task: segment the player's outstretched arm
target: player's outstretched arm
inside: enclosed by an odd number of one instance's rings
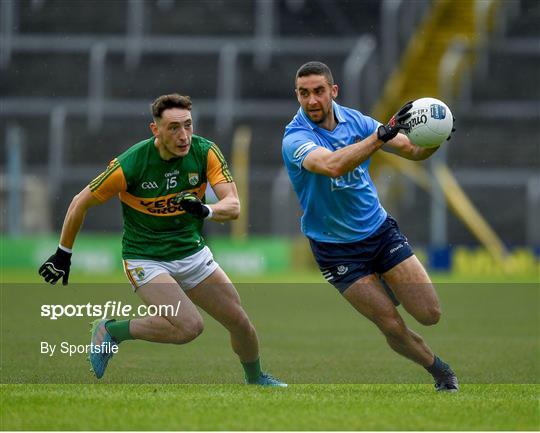
[[[333,152],[323,147],[319,147],[308,154],[303,162],[303,166],[306,170],[331,177],[339,177],[351,171],[367,159],[384,144],[383,141],[379,140],[376,132],[363,140],[342,148]]]
[[[406,159],[417,161],[425,160],[433,154],[440,147],[435,147],[427,148],[418,146],[411,142],[405,134],[399,133],[396,137],[386,143],[382,148],[383,151],[396,154]]]
[[[363,140],[332,152],[328,149],[320,148],[311,151],[306,157],[303,162],[303,167],[310,171],[332,177],[339,177],[352,170],[365,161],[376,151],[386,143],[394,139],[400,131],[408,128],[406,121],[411,117],[410,111],[412,107],[412,100],[402,106],[399,111],[392,116],[386,125],[380,125],[375,132]]]
[[[74,197],[67,211],[62,230],[60,245],[55,253],[48,258],[39,269],[39,273],[47,283],[56,284],[61,278],[63,285],[68,285],[71,261],[71,251],[76,237],[82,225],[87,210],[91,207],[101,203],[92,194],[88,186]]]

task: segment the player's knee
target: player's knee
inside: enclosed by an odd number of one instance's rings
[[[199,336],[200,335],[201,335],[204,329],[204,324],[202,320],[202,319],[195,321],[187,327],[186,331],[187,337],[189,341],[193,340]]]
[[[193,340],[199,336],[203,332],[204,328],[204,324],[202,320],[194,320],[188,323],[186,323],[180,328],[176,328],[176,331],[174,339],[174,344],[184,344],[189,342]]]
[[[404,337],[407,333],[407,329],[403,321],[400,318],[391,317],[387,318],[384,318],[380,321],[379,326],[384,335],[388,338],[398,339]]]
[[[441,315],[441,311],[438,306],[434,306],[427,309],[420,315],[416,318],[422,325],[429,326],[437,324],[439,322]]]

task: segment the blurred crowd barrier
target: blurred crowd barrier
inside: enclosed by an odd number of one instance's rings
[[[305,239],[301,238],[293,239],[282,237],[271,237],[257,236],[242,240],[231,241],[230,237],[214,236],[208,242],[216,260],[225,271],[236,277],[260,276],[271,279],[274,274],[282,278],[288,276],[295,280],[304,274],[320,275]],[[512,276],[527,278],[534,278],[540,275],[540,260],[534,252],[526,248],[515,248],[510,251],[503,267],[483,248],[455,247],[448,249],[446,259],[446,268],[430,269],[449,272],[460,278],[494,278]],[[72,268],[75,273],[87,275],[103,275],[107,276],[123,273],[120,235],[95,235],[81,234],[77,241],[77,251],[72,260]],[[0,260],[4,271],[11,272],[4,279],[9,282],[14,275],[24,275],[29,272],[37,277],[37,269],[56,247],[58,239],[51,235],[3,239],[3,246],[0,252]],[[429,250],[422,248],[415,248],[415,253],[424,264],[429,267]]]

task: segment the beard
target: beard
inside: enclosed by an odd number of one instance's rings
[[[319,112],[318,111],[317,116],[315,119],[308,111],[307,114],[308,116],[311,121],[316,124],[320,124],[324,122],[326,119],[328,115],[328,112],[321,108]]]

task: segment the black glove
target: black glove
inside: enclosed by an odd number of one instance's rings
[[[175,197],[175,201],[182,209],[188,213],[200,218],[206,218],[210,214],[210,210],[202,202],[198,197],[198,196],[190,192],[182,192]]]
[[[387,124],[379,126],[377,133],[377,137],[385,143],[393,138],[397,135],[400,130],[409,131],[411,127],[405,123],[411,116],[411,113],[409,112],[413,105],[413,101],[409,101],[401,107],[401,109],[395,114],[391,118]]]
[[[72,254],[58,248],[55,254],[49,257],[45,263],[39,268],[39,273],[47,283],[56,284],[61,277],[63,285],[67,285],[69,277]]]
[[[454,116],[453,117],[453,126],[451,132],[451,133],[447,138],[446,140],[449,141],[451,138],[451,134],[455,132],[456,131],[455,124],[456,120]]]

